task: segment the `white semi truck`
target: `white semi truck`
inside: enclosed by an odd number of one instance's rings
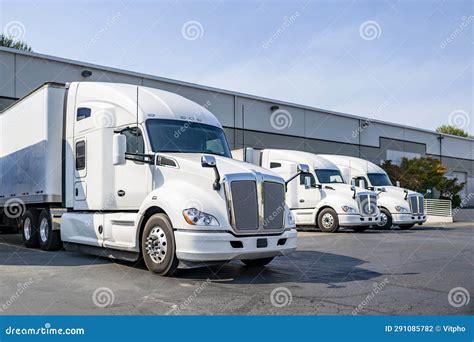
[[[288,205],[295,217],[296,225],[307,226],[317,226],[322,232],[335,232],[341,227],[347,227],[360,232],[378,223],[380,214],[377,204],[377,194],[362,187],[346,184],[337,166],[324,158],[311,153],[292,150],[268,149],[259,150],[251,148],[247,148],[233,151],[234,158],[270,169],[287,180],[287,195],[286,200]],[[299,163],[309,165],[309,174],[302,173],[295,177]]]
[[[50,83],[42,86],[0,113],[0,220],[19,220],[26,247],[39,247],[44,250],[55,250],[64,247],[109,257],[134,261],[143,258],[149,270],[162,275],[170,275],[179,267],[194,267],[238,259],[251,266],[264,266],[277,256],[287,254],[296,249],[296,232],[293,217],[285,202],[285,181],[271,171],[233,159],[222,127],[214,115],[205,108],[176,94],[141,86],[94,82],[75,82],[67,85]]]
[[[381,219],[377,225],[383,229],[388,229],[395,225],[402,229],[411,229],[415,224],[422,225],[426,220],[426,214],[424,208],[424,195],[410,190],[401,188],[397,182],[398,187],[393,185],[387,173],[380,167],[375,164],[363,159],[348,156],[332,155],[319,155],[337,165],[347,182],[354,182],[358,185],[361,180],[368,189],[378,192],[378,203],[381,213]]]

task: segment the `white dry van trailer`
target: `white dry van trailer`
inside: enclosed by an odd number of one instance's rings
[[[311,153],[292,150],[268,149],[259,150],[251,148],[247,148],[233,151],[234,158],[264,167],[273,171],[282,177],[290,180],[287,184],[287,203],[295,217],[296,225],[306,225],[317,226],[322,232],[335,232],[341,227],[347,227],[357,231],[363,231],[378,223],[380,214],[377,204],[377,197],[375,192],[351,185],[346,184],[338,168],[330,161]],[[299,163],[309,166],[309,173],[295,177]]]
[[[389,229],[394,225],[398,226],[402,229],[411,229],[415,224],[422,225],[426,220],[426,214],[424,208],[424,195],[410,190],[401,188],[397,181],[397,186],[393,185],[387,173],[380,167],[373,163],[363,159],[349,156],[331,155],[319,155],[322,157],[334,163],[340,170],[347,182],[354,182],[358,184],[362,181],[368,189],[378,192],[378,203],[381,213],[381,219],[378,223],[378,226],[383,229]]]
[[[135,261],[142,257],[150,271],[168,276],[179,267],[193,267],[225,262],[236,259],[252,266],[263,266],[277,256],[287,254],[296,249],[296,231],[291,212],[285,204],[285,182],[281,177],[268,170],[232,159],[228,143],[221,125],[214,115],[205,108],[176,94],[136,85],[93,82],[76,82],[66,85],[50,83],[42,86],[0,113],[0,220],[19,219],[25,245],[51,251],[63,247],[109,257]]]

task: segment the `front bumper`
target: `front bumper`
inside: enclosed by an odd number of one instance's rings
[[[422,215],[407,213],[402,213],[404,214],[398,213],[391,213],[392,217],[392,223],[393,225],[406,224],[417,224],[426,222],[426,215]]]
[[[366,217],[356,214],[338,214],[339,224],[341,226],[368,226],[376,224],[380,221],[380,215],[378,214],[375,216],[370,217]]]
[[[176,254],[179,260],[195,262],[230,261],[236,259],[257,259],[288,254],[296,250],[297,244],[297,233],[295,229],[291,229],[286,231],[279,235],[270,236],[266,235],[238,237],[226,232],[195,232],[188,230],[181,230],[175,231],[176,243]],[[265,246],[264,239],[266,240],[266,248]],[[257,240],[260,246],[257,247]]]

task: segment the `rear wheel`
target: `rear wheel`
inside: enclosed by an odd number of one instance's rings
[[[337,213],[331,208],[324,208],[320,213],[317,220],[318,226],[321,231],[324,232],[330,233],[335,232],[339,229],[339,225]]]
[[[416,225],[414,224],[407,224],[403,225],[399,225],[399,228],[403,230],[408,230],[414,227]]]
[[[241,260],[246,266],[253,267],[262,267],[270,263],[274,258],[275,257],[270,257],[266,258],[256,259],[251,259]]]
[[[176,271],[179,261],[176,255],[176,246],[174,232],[170,221],[167,215],[163,214],[155,214],[149,218],[145,226],[142,236],[141,249],[143,259],[147,267],[152,272],[164,276],[170,276]]]
[[[392,217],[390,213],[387,209],[383,208],[381,208],[380,211],[381,212],[380,216],[380,220],[377,224],[377,227],[380,229],[389,229],[391,228],[393,223],[392,221]]]
[[[350,228],[352,229],[352,230],[356,232],[363,232],[369,228],[371,227],[369,226],[355,226]]]
[[[36,210],[32,210],[28,209],[23,216],[21,224],[22,236],[24,245],[28,248],[33,248],[38,247],[39,243],[38,236],[38,214]]]
[[[41,211],[39,217],[38,226],[39,232],[38,237],[39,235],[39,244],[41,249],[45,251],[51,251],[58,250],[62,247],[62,243],[60,237],[60,230],[53,230],[52,222],[51,217],[49,210],[45,209]]]

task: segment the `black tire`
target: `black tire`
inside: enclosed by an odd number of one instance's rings
[[[163,214],[155,214],[149,218],[145,225],[142,235],[141,248],[142,257],[148,270],[154,273],[164,276],[171,276],[178,268],[179,261],[176,255],[176,245],[174,233],[172,225],[167,215]]]
[[[338,216],[336,212],[331,208],[324,208],[319,214],[317,220],[317,224],[319,228],[322,232],[331,233],[336,232],[339,228]]]
[[[42,250],[47,251],[55,251],[61,249],[62,245],[60,234],[60,230],[52,230],[53,227],[51,217],[49,210],[45,209],[40,212],[38,223],[38,235],[39,245]]]
[[[414,224],[407,224],[403,225],[399,225],[399,228],[402,230],[408,230],[414,227],[416,225]]]
[[[380,210],[381,214],[380,221],[376,224],[376,228],[386,230],[391,229],[391,228],[393,224],[392,217],[389,211],[385,208],[381,208]],[[383,215],[385,215],[387,219],[386,220],[384,224],[382,224],[383,220]]]
[[[33,248],[38,247],[39,243],[38,234],[38,213],[36,210],[32,210],[28,209],[24,214],[21,221],[21,231],[23,239],[23,243],[25,247],[29,248]]]
[[[273,261],[274,257],[267,257],[269,258],[253,259],[249,259],[241,260],[246,266],[251,267],[261,267],[265,266],[271,262]]]
[[[352,230],[356,232],[363,232],[369,228],[371,227],[369,226],[355,226],[350,228],[352,229]]]

